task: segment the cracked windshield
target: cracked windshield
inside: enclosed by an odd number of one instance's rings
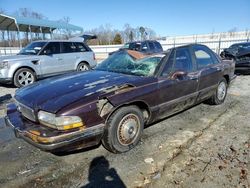
[[[111,72],[115,72],[119,73],[135,75],[140,76],[153,76],[155,72],[156,68],[159,64],[163,56],[153,56],[140,58],[136,58],[129,54],[129,52],[123,51],[112,55],[97,66],[96,70],[106,71]]]

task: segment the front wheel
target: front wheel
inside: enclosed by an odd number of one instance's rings
[[[213,105],[218,105],[223,103],[226,97],[227,93],[227,82],[225,78],[223,78],[219,83],[216,90],[215,94],[209,99],[209,103]]]
[[[18,70],[17,70],[15,74],[14,73],[14,77],[13,82],[16,87],[21,87],[26,86],[35,82],[36,80],[35,73],[31,70],[27,68],[22,68]]]
[[[77,71],[88,71],[90,68],[88,64],[83,62],[79,63],[79,65],[77,67]]]
[[[136,106],[125,106],[127,107],[122,107],[113,113],[107,122],[107,127],[104,132],[104,137],[103,135],[102,143],[105,148],[111,152],[116,153],[122,153],[128,151],[133,148],[137,145],[140,139],[144,126],[143,115],[140,109]]]

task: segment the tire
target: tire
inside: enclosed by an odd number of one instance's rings
[[[22,68],[18,70],[17,70],[14,75],[13,82],[15,86],[19,88],[25,86],[26,86],[35,82],[36,81],[36,77],[34,72],[31,70],[27,68]]]
[[[102,140],[102,143],[105,148],[109,151],[113,153],[121,153],[126,152],[135,147],[138,143],[141,137],[144,127],[143,115],[140,109],[136,106],[125,106],[127,107],[122,107],[113,113],[108,120],[106,126]],[[132,134],[133,138],[130,138]]]
[[[208,103],[212,105],[218,105],[223,103],[226,97],[227,93],[227,82],[225,78],[223,78],[219,83],[217,87],[216,91],[212,97],[208,100]]]
[[[77,71],[80,71],[78,72],[82,71],[86,71],[90,70],[90,66],[86,63],[82,62],[80,63],[79,63],[77,67]]]

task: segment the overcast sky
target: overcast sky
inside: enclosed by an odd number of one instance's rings
[[[32,10],[43,14],[51,20],[58,20],[66,16],[71,17],[71,24],[81,26],[85,31],[102,25],[109,24],[115,29],[122,29],[125,23],[129,23],[132,27],[141,26],[150,27],[156,31],[156,33],[162,36],[170,36],[196,34],[227,31],[235,27],[239,30],[243,30],[250,29],[250,0],[181,0],[108,0],[38,0],[0,0],[0,8],[10,14],[21,8],[28,8]]]

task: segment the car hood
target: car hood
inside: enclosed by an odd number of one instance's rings
[[[28,60],[36,58],[38,56],[32,55],[13,55],[9,56],[1,56],[0,58],[0,62],[3,61],[8,61],[12,62],[13,61]]]
[[[234,50],[227,48],[229,49],[225,49],[224,52],[233,56],[236,57],[244,56],[250,54],[250,50],[248,49],[243,49],[236,51],[238,50]]]
[[[37,82],[29,86],[27,86],[16,91],[15,98],[17,101],[37,111],[41,109],[50,112],[55,113],[64,107],[75,102],[79,100],[84,100],[86,104],[94,100],[98,99],[101,95],[109,93],[109,91],[113,91],[113,89],[128,85],[135,87],[147,82],[147,79],[152,80],[147,77],[143,77],[116,73],[111,72],[99,71],[94,70],[81,73],[74,73],[66,75],[54,77]]]

